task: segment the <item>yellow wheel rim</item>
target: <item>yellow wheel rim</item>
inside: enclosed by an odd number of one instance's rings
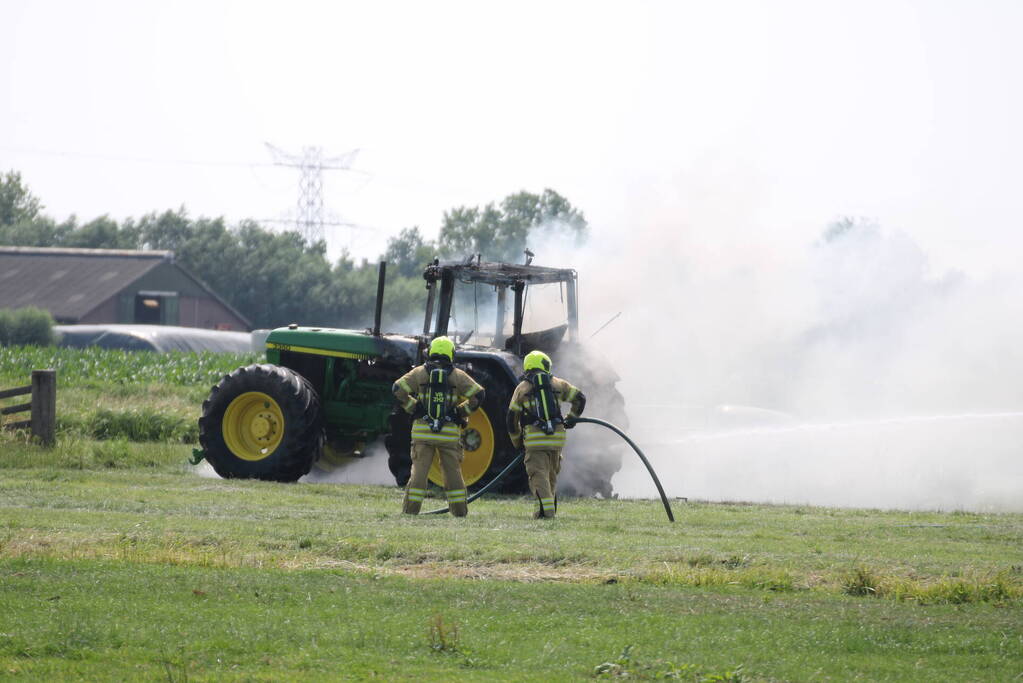
[[[258,461],[270,456],[280,444],[284,433],[285,421],[281,409],[275,400],[263,392],[246,392],[233,399],[225,411],[222,426],[222,430],[226,444],[232,453],[240,459],[250,461]]]
[[[462,430],[461,441],[464,457],[461,466],[464,483],[468,486],[478,481],[490,468],[493,458],[495,442],[493,427],[489,418],[481,407],[469,416],[468,425]],[[443,476],[439,458],[434,458],[429,474],[429,480],[439,486],[443,486]]]

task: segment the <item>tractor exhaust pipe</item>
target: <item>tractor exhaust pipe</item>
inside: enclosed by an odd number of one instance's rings
[[[387,262],[382,260],[379,264],[378,275],[378,282],[375,306],[374,324],[372,332],[373,336],[380,336],[381,330],[381,322]]]

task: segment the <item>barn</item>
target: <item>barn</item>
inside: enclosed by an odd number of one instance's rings
[[[170,325],[223,330],[247,331],[252,328],[248,320],[208,287],[175,262],[173,251],[159,251],[18,247],[0,247],[0,308],[12,309],[33,306],[49,311],[58,323],[73,324],[129,323]]]

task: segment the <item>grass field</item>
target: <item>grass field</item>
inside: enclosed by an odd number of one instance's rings
[[[65,439],[85,438],[196,443],[198,438],[197,420],[201,404],[214,384],[226,373],[241,365],[259,361],[258,354],[133,352],[95,348],[69,349],[50,347],[0,347],[0,388],[12,388],[29,384],[32,369],[50,368],[56,370],[58,379],[57,432]]]
[[[179,440],[142,441],[140,435],[100,439],[89,431],[66,428],[53,449],[42,448],[15,434],[0,434],[0,677],[31,680],[338,680],[569,680],[619,678],[703,681],[860,680],[1023,680],[1023,515],[911,513],[674,501],[677,524],[668,524],[658,501],[566,500],[553,522],[531,520],[531,501],[515,497],[487,497],[472,505],[469,518],[399,516],[400,492],[391,487],[227,481],[206,477],[185,463],[192,446]],[[124,383],[93,379],[60,387],[89,404],[75,407],[83,415],[105,408],[118,415],[148,409],[193,421],[207,386],[197,381]],[[0,388],[17,384],[5,373],[0,362]]]

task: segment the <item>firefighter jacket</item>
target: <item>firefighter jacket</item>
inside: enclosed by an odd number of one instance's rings
[[[481,403],[484,393],[483,388],[465,372],[457,368],[451,368],[448,378],[449,390],[447,397],[449,419],[445,421],[439,433],[432,431],[429,420],[424,416],[413,420],[411,438],[416,441],[439,445],[457,445],[461,435],[461,424]],[[407,413],[415,415],[430,383],[430,374],[425,364],[414,368],[396,381],[392,389],[395,396]]]
[[[564,448],[566,437],[566,431],[563,424],[558,423],[553,434],[548,435],[536,424],[529,423],[535,410],[533,393],[535,388],[528,379],[523,379],[517,386],[512,395],[507,416],[507,428],[513,445],[517,447],[525,446],[527,450],[534,449],[547,450]],[[555,396],[559,402],[567,402],[571,404],[571,411],[568,416],[572,418],[579,417],[582,413],[587,399],[579,389],[563,379],[551,375],[551,387]]]

